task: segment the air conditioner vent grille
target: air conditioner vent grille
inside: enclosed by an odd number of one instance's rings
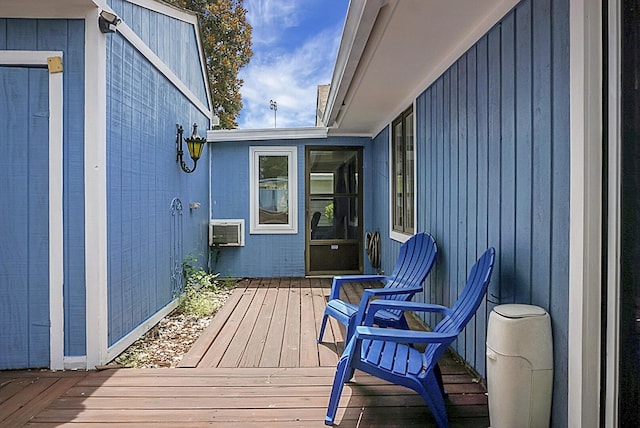
[[[224,220],[211,220],[209,227],[209,246],[244,246],[244,219]]]

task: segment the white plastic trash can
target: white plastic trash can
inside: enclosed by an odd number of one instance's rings
[[[545,427],[549,427],[552,396],[553,372],[553,349],[550,316],[544,309],[537,306],[517,304],[497,305],[489,315],[487,338],[487,381],[490,423],[492,428]]]

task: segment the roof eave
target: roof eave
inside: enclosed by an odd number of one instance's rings
[[[329,127],[334,126],[343,103],[375,23],[380,10],[387,0],[351,0],[348,9],[340,45],[331,81],[331,85],[325,110],[322,119],[324,124]]]

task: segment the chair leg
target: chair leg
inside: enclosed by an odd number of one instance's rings
[[[332,389],[325,419],[325,425],[333,425],[344,384],[347,381],[346,376],[348,372],[353,373],[353,369],[348,368],[349,359],[348,357],[344,357],[339,360],[333,382]]]
[[[318,339],[317,340],[318,343],[321,343],[324,333],[328,317],[328,316],[325,311],[321,325],[321,326]]]
[[[435,419],[439,428],[448,428],[448,419],[444,401],[438,381],[437,376],[433,370],[427,376],[426,381],[423,385],[423,388],[420,394],[426,403]]]
[[[445,390],[441,370],[438,363],[437,365],[437,362],[434,368],[434,374],[438,383],[441,393],[443,397],[444,398],[448,396],[448,392]]]

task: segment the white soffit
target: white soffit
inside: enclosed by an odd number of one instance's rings
[[[517,4],[518,0],[391,0],[384,2],[369,0],[349,8],[346,22],[360,21],[357,29],[346,24],[333,77],[325,119],[331,127],[338,127],[342,133],[373,135],[378,132],[400,112],[411,104],[414,98],[434,81]],[[357,40],[361,40],[364,36],[368,37],[365,47],[357,47]],[[363,16],[377,16],[374,23],[361,20]],[[355,70],[351,73],[339,70]]]
[[[84,18],[88,9],[97,7],[93,0],[63,0],[53,1],[49,0],[45,1],[41,0],[28,0],[10,1],[0,0],[0,17],[5,18]]]

